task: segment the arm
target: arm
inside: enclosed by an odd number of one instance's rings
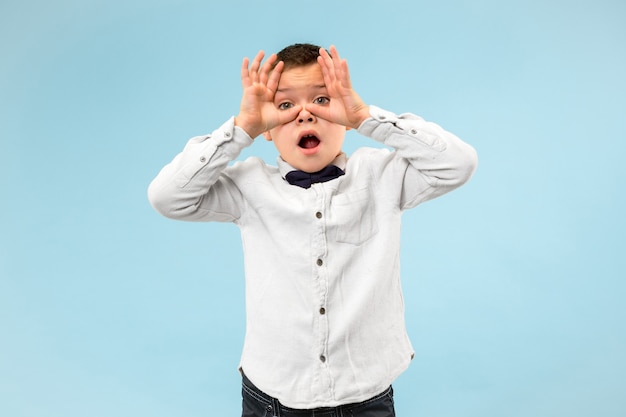
[[[403,209],[413,207],[420,203],[442,195],[466,183],[472,176],[477,166],[477,155],[475,149],[435,123],[425,121],[420,117],[409,113],[398,115],[370,105],[371,116],[358,128],[358,132],[395,149],[388,161],[382,168],[381,176],[387,174],[400,178],[403,189],[400,205]]]
[[[335,47],[331,46],[329,55],[323,48],[318,59],[331,100],[329,106],[323,107],[312,104],[310,110],[319,117],[352,128],[357,128],[360,133],[395,149],[394,157],[383,167],[399,180],[390,183],[401,183],[403,188],[401,207],[407,208],[450,191],[468,181],[475,170],[477,163],[476,153],[473,148],[439,126],[412,114],[396,115],[373,106],[367,106],[352,88],[347,62],[341,59]],[[380,175],[387,174],[381,171]]]
[[[232,221],[238,218],[243,200],[236,185],[226,171],[227,164],[236,158],[244,147],[249,146],[255,137],[279,124],[287,123],[294,119],[301,109],[297,105],[287,111],[278,111],[273,101],[283,67],[283,62],[275,63],[277,58],[274,54],[261,66],[264,54],[262,51],[257,54],[249,68],[249,58],[244,58],[241,71],[243,91],[239,114],[224,124],[210,135],[192,138],[181,153],[169,164],[165,166],[149,186],[148,197],[153,207],[164,216],[177,219],[197,221]]]
[[[182,152],[163,168],[151,183],[148,189],[148,198],[154,209],[165,217],[182,220],[197,221],[231,221],[239,217],[241,198],[236,187],[224,173],[228,163],[236,158],[244,147],[251,145],[252,140],[245,131],[234,126],[234,119],[232,118],[209,135],[194,137],[186,145]]]

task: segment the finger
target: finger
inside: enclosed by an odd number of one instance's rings
[[[332,62],[332,60],[328,52],[325,48],[320,48],[319,53],[320,57],[321,57],[324,64],[327,64]]]
[[[343,85],[347,88],[351,88],[351,83],[349,70],[347,61],[344,58],[340,64],[341,68],[341,81]]]
[[[339,79],[342,74],[342,60],[335,46],[331,44],[330,48],[330,52],[332,60],[333,68],[335,73],[335,77]]]
[[[322,75],[326,84],[328,84],[329,78],[328,70],[325,63],[324,59],[322,56],[318,56],[317,59],[317,61],[321,69]]]
[[[328,53],[324,48],[320,48],[320,56],[318,59],[318,61],[322,67],[322,71],[327,73],[330,77],[333,70],[333,62],[331,57]]]
[[[333,85],[333,81],[334,77],[333,73],[334,71],[332,64],[332,60],[328,53],[324,48],[320,48],[320,55],[317,59],[321,69],[324,82],[329,91]]]
[[[243,59],[241,70],[241,78],[243,87],[245,88],[251,85],[249,74],[248,65],[249,67],[249,58],[245,57]]]
[[[252,64],[249,71],[250,78],[252,82],[256,82],[258,79],[258,73],[261,63],[262,60],[264,56],[264,51],[260,50],[257,54],[252,62]]]
[[[281,111],[279,113],[279,123],[281,124],[285,124],[290,122],[296,119],[301,111],[302,110],[302,106],[294,106],[294,107],[287,110]]]
[[[331,112],[329,108],[325,106],[322,106],[310,103],[306,105],[306,110],[317,118],[325,120],[334,123],[340,123],[336,121],[331,119]]]
[[[330,49],[331,56],[335,71],[335,76],[343,86],[347,88],[351,88],[351,83],[348,65],[346,59],[342,59],[339,54],[336,47],[332,44],[329,49]]]
[[[267,88],[274,94],[276,92],[282,71],[284,67],[284,63],[285,62],[281,61],[276,64],[274,68],[269,75],[269,78],[267,82]]]
[[[266,61],[261,68],[260,71],[259,76],[260,74],[259,80],[261,83],[267,85],[269,74],[274,64],[277,59],[277,55],[276,54],[272,54]]]

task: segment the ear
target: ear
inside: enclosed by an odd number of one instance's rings
[[[272,141],[272,139],[269,131],[267,131],[263,133],[264,138],[268,141]]]

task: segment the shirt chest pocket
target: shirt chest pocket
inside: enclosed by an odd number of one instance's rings
[[[375,205],[371,196],[371,191],[368,187],[354,191],[336,195],[332,198],[331,203],[332,222],[334,227],[334,235],[337,242],[347,243],[357,245],[361,244],[370,239],[378,230],[375,214]]]

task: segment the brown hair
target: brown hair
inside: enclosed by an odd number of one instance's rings
[[[317,58],[320,54],[319,53],[320,47],[316,45],[305,43],[297,43],[286,47],[277,53],[278,58],[277,62],[284,61],[284,69],[301,66],[306,66],[317,62]]]

